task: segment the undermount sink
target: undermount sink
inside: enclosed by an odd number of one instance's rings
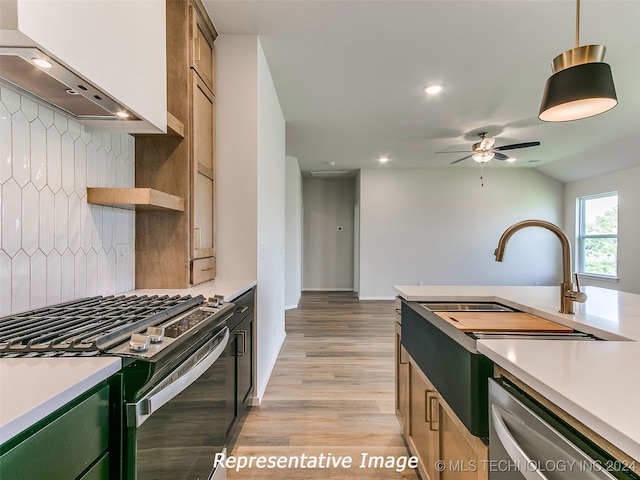
[[[433,312],[515,312],[518,311],[514,309],[496,302],[441,302],[435,303],[429,302],[421,302],[420,305],[426,309]]]

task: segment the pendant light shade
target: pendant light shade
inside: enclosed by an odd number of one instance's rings
[[[560,122],[576,120],[586,118],[606,112],[617,105],[617,98],[610,66],[603,62],[606,49],[603,45],[593,45],[579,46],[579,32],[580,0],[576,2],[576,47],[557,56],[552,63],[553,75],[547,80],[541,104],[539,115],[540,120],[548,122]]]
[[[551,122],[559,122],[570,121],[590,117],[608,111],[617,105],[617,98],[610,65],[599,61],[578,64],[570,66],[555,72],[547,81],[542,100],[539,116],[540,120]],[[597,46],[579,47],[583,49]],[[567,52],[559,57],[566,56]]]

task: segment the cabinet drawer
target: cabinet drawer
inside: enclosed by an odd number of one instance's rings
[[[254,305],[255,289],[251,287],[251,289],[232,300],[236,307],[234,315],[227,322],[229,329],[232,331],[248,316],[253,314],[254,310]]]
[[[216,270],[216,261],[215,257],[209,257],[205,258],[196,259],[192,260],[191,283],[193,284],[197,284],[205,282],[211,280],[215,278]]]
[[[2,476],[14,480],[31,480],[35,479],[60,480],[70,480],[78,477],[108,449],[109,433],[109,386],[105,386],[85,400],[70,409],[4,454],[0,458],[0,469]]]

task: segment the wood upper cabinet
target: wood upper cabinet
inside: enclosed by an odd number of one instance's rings
[[[185,212],[145,212],[136,214],[136,288],[183,288],[213,279],[216,273],[214,217],[215,211],[215,97],[213,92],[214,72],[214,41],[216,32],[200,0],[167,0],[167,80],[168,94],[167,103],[170,114],[182,128],[182,136],[144,136],[136,139],[136,186],[153,188],[185,199]]]
[[[214,256],[214,166],[215,146],[214,142],[215,128],[215,98],[201,79],[193,72],[193,144],[193,185],[192,206],[194,235],[193,236],[193,259]]]
[[[215,97],[204,82],[195,71],[191,71],[192,81],[192,161],[191,166],[192,170],[191,221],[192,228],[191,247],[191,283],[196,284],[215,278],[215,233],[214,228],[215,162]]]
[[[190,7],[190,65],[199,75],[210,90],[215,94],[215,55],[213,27],[210,23],[196,7]]]

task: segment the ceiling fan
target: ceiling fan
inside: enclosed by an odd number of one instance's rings
[[[531,147],[540,145],[539,141],[520,143],[494,147],[496,139],[488,136],[488,132],[479,132],[480,141],[472,145],[472,152],[466,156],[450,163],[450,164],[454,164],[470,158],[479,163],[485,163],[493,159],[504,161],[509,159],[511,157],[499,152],[501,151],[517,149]],[[466,151],[450,151],[448,152],[436,152],[439,153],[469,153]]]

